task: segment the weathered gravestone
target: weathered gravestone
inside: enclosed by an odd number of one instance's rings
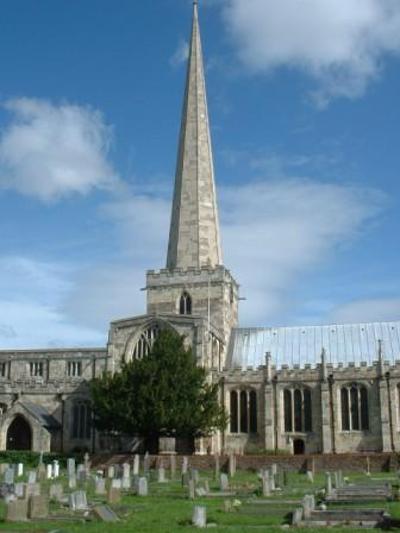
[[[220,475],[220,490],[223,492],[229,490],[229,480],[227,474],[223,473],[222,473]]]
[[[263,472],[262,470],[262,491],[263,497],[267,497],[271,495],[270,486],[270,477],[269,472],[268,470],[264,470]]]
[[[75,475],[76,471],[75,464],[75,459],[73,458],[68,458],[67,463],[67,468],[68,476],[70,476]]]
[[[105,495],[106,493],[106,480],[103,478],[96,478],[95,481],[95,494],[98,495]]]
[[[314,475],[312,471],[307,471],[306,476],[307,476],[307,480],[311,483],[313,484],[314,482]]]
[[[115,477],[115,466],[113,465],[109,465],[107,471],[107,476],[110,480],[111,479]]]
[[[202,528],[206,528],[207,526],[206,513],[206,507],[200,506],[195,506],[193,510],[192,522],[195,527]]]
[[[63,485],[60,483],[55,483],[50,485],[49,490],[49,496],[50,500],[54,501],[61,502],[63,498]]]
[[[26,485],[25,492],[25,498],[28,498],[32,496],[37,496],[41,495],[41,487],[40,483],[29,483]]]
[[[160,466],[158,469],[158,483],[163,483],[167,482],[165,475],[165,470],[163,466]]]
[[[193,479],[189,479],[188,484],[188,495],[189,499],[194,500],[195,496],[195,483]]]
[[[21,522],[27,520],[28,512],[28,500],[24,499],[16,499],[7,503],[6,512],[6,516],[5,518],[7,522]]]
[[[87,501],[86,491],[74,491],[76,492],[72,492],[69,496],[69,504],[71,509],[75,511],[80,511],[87,510],[88,506]]]
[[[29,518],[34,519],[43,519],[48,517],[49,511],[49,504],[47,496],[39,495],[41,496],[31,496],[29,499],[28,514]]]
[[[21,482],[19,482],[15,484],[14,489],[15,494],[17,498],[24,498],[26,493],[26,487],[25,483]]]
[[[331,474],[330,472],[326,472],[325,475],[325,493],[327,496],[331,495],[332,491],[332,481]]]
[[[51,464],[47,464],[46,467],[46,478],[47,480],[52,479],[53,471],[52,465]]]
[[[229,456],[228,471],[230,477],[233,477],[236,473],[236,457],[234,454],[230,454]]]
[[[35,470],[30,470],[28,473],[28,484],[36,483],[37,479],[37,474]]]
[[[95,506],[93,509],[93,512],[95,516],[104,522],[115,522],[119,521],[119,518],[116,514],[110,507],[103,505],[99,506]]]
[[[5,469],[4,478],[4,483],[9,484],[14,484],[14,480],[15,476],[14,473],[14,469],[9,467],[6,471]]]
[[[134,455],[133,466],[133,474],[134,476],[138,476],[140,473],[140,456],[137,454]]]
[[[121,492],[119,488],[113,487],[111,486],[108,491],[107,495],[107,499],[108,503],[113,504],[115,504],[120,503],[121,499]]]
[[[182,462],[182,466],[181,473],[184,474],[188,472],[188,458],[185,456],[184,455]]]

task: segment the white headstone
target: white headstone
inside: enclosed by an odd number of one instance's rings
[[[112,465],[110,465],[107,470],[107,477],[111,479],[112,478],[114,478],[115,474],[115,467]]]
[[[17,466],[17,477],[19,477],[23,476],[24,471],[24,467],[23,463],[18,463]]]
[[[223,492],[228,490],[229,488],[229,482],[227,474],[223,473],[221,473],[220,476],[220,490],[223,491]]]
[[[165,471],[164,467],[159,467],[158,472],[158,482],[161,483],[165,483],[167,481],[165,475]]]
[[[133,468],[133,475],[139,475],[140,463],[140,456],[137,454],[134,455]]]
[[[60,473],[60,469],[59,462],[56,460],[55,459],[52,463],[52,476],[54,479],[58,478]]]
[[[121,489],[122,487],[122,480],[120,479],[115,478],[111,480],[111,486],[112,488]]]
[[[46,467],[46,477],[48,480],[53,478],[52,477],[53,471],[52,466],[51,464],[47,464]]]
[[[204,528],[207,526],[206,521],[206,507],[199,506],[195,506],[193,512],[192,522],[194,526],[200,528]]]
[[[104,478],[96,478],[95,483],[95,494],[98,495],[105,495],[106,493],[106,482]]]
[[[148,494],[148,482],[146,477],[140,477],[138,481],[138,488],[137,490],[138,496],[147,496]]]
[[[188,458],[185,456],[184,455],[182,462],[182,468],[181,473],[183,474],[187,473],[188,469]]]

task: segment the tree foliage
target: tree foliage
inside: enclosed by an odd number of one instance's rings
[[[149,355],[141,360],[136,360],[122,365],[121,371],[112,375],[107,373],[91,382],[91,389],[96,428],[109,432],[120,432],[131,435],[153,436],[170,435],[193,437],[209,435],[214,429],[225,429],[227,422],[227,414],[218,402],[218,385],[209,383],[206,370],[197,366],[191,349],[185,349],[183,337],[169,330],[162,330],[157,338]]]

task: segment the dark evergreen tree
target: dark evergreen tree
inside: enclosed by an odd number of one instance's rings
[[[218,402],[218,385],[208,383],[206,370],[197,366],[191,349],[185,349],[183,337],[170,330],[162,330],[157,338],[149,355],[142,359],[123,364],[120,372],[113,375],[107,374],[91,381],[91,387],[95,424],[99,430],[110,432],[119,432],[130,435],[139,435],[149,438],[171,435],[181,437],[194,437],[210,435],[214,429],[224,429],[227,424],[227,414]]]

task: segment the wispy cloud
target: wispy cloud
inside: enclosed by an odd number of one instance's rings
[[[48,101],[28,98],[21,98],[8,101],[4,105],[11,115],[11,120],[0,135],[0,186],[37,198],[42,201],[49,202],[75,193],[86,194],[96,188],[109,188],[119,180],[107,158],[111,137],[111,130],[105,123],[102,114],[89,108],[68,104],[56,105]]]
[[[383,57],[388,54],[400,54],[400,3],[396,0],[309,0],[299,3],[292,0],[224,0],[224,18],[241,60],[248,68],[256,72],[269,71],[281,67],[294,68],[305,72],[317,81],[314,97],[319,105],[324,105],[333,97],[341,96],[353,98],[362,94],[368,84],[379,76]]]
[[[175,51],[172,55],[169,60],[170,65],[174,67],[177,67],[184,63],[185,63],[188,58],[189,52],[189,46],[188,42],[184,40],[180,40],[177,47]]]
[[[400,320],[400,298],[365,298],[347,303],[338,307],[331,312],[330,318],[333,322],[342,323],[361,322],[384,321]]]

